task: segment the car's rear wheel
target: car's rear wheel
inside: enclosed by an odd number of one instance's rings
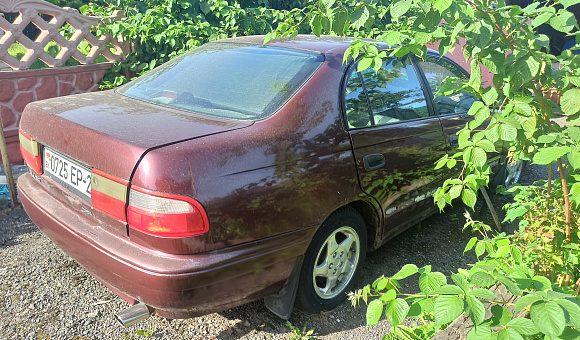
[[[312,241],[305,255],[299,283],[296,304],[298,308],[312,313],[335,308],[347,298],[347,293],[352,290],[366,256],[367,242],[366,230],[363,218],[352,208],[343,208],[334,213],[324,222]]]

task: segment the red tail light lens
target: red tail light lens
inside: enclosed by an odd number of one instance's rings
[[[128,182],[93,168],[91,179],[91,199],[93,208],[114,218],[121,221],[126,221],[125,211],[126,203],[127,188]]]
[[[22,157],[26,163],[33,171],[39,175],[43,175],[42,160],[39,143],[34,140],[34,138],[27,134],[23,131],[19,130],[20,149]]]
[[[203,208],[200,203],[188,197],[178,196],[154,192],[139,188],[133,187],[130,192],[129,197],[129,206],[127,210],[127,218],[129,227],[139,230],[147,234],[157,236],[178,238],[203,234],[209,230],[208,218]]]

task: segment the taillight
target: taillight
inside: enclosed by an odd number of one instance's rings
[[[93,168],[91,178],[91,199],[93,208],[114,218],[121,221],[126,221],[125,211],[127,190],[128,182]]]
[[[209,230],[208,218],[201,204],[193,199],[186,197],[154,192],[136,187],[132,187],[129,196],[129,205],[127,211],[127,221],[130,227],[151,235],[163,237],[185,237],[203,234]]]
[[[43,175],[42,160],[39,143],[34,140],[34,138],[27,134],[23,131],[19,130],[20,149],[22,157],[26,163],[33,171],[39,175]]]

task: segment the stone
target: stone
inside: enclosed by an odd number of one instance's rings
[[[95,82],[99,82],[101,79],[102,81],[103,75],[104,77],[105,71],[103,70],[99,71],[95,71],[94,74],[94,78],[93,78]]]
[[[46,77],[42,78],[40,86],[36,88],[37,100],[41,100],[51,98],[53,98],[58,96],[58,91],[56,79],[55,77]]]
[[[61,82],[59,82],[59,96],[64,96],[72,94],[75,90],[75,88],[71,85],[67,83]]]
[[[74,80],[74,76],[70,74],[66,74],[64,75],[60,75],[58,76],[58,80],[61,81],[73,82]]]
[[[19,91],[26,91],[32,88],[37,83],[38,79],[39,78],[25,78],[18,81],[17,86]]]
[[[34,100],[34,97],[32,93],[31,93],[25,92],[27,93],[21,93],[17,95],[14,99],[12,103],[14,110],[15,110],[20,113],[23,111],[26,105]]]
[[[9,102],[12,98],[14,95],[15,91],[13,82],[9,80],[3,80],[1,81],[0,82],[0,102]]]
[[[14,124],[15,122],[15,115],[12,109],[6,106],[2,105],[1,107],[0,105],[0,115],[3,127],[7,127]]]
[[[92,78],[92,74],[85,73],[81,73],[76,75],[75,84],[76,87],[83,91],[87,91],[93,87],[94,83]]]

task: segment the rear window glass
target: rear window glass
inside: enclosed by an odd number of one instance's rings
[[[258,119],[266,117],[278,110],[296,91],[309,76],[316,70],[323,60],[323,56],[316,53],[277,47],[227,43],[209,43],[171,61],[122,87],[119,92],[126,96],[179,109],[221,117],[237,119]]]

